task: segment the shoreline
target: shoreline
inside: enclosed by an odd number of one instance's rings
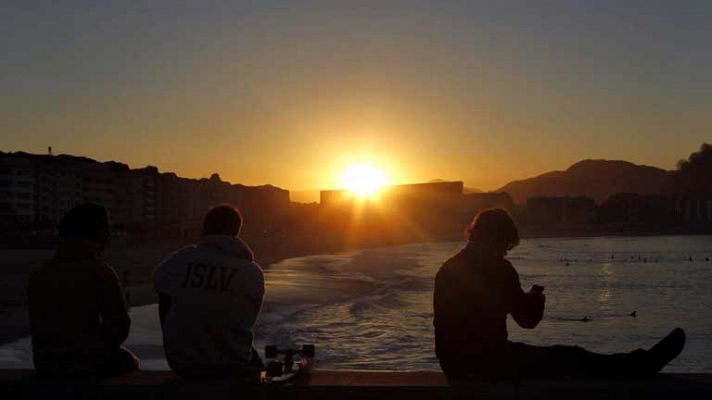
[[[30,334],[26,302],[26,286],[30,271],[54,254],[54,249],[39,248],[41,249],[0,249],[7,253],[17,253],[10,257],[9,265],[0,271],[1,284],[2,289],[0,309],[0,345],[4,345]],[[163,259],[182,246],[174,243],[156,242],[138,246],[114,245],[107,250],[106,259],[116,270],[124,289],[128,308],[137,307],[156,303],[157,299],[151,285],[151,278],[153,270]],[[295,243],[275,243],[269,238],[244,238],[250,244],[254,241],[253,248],[257,262],[266,270],[286,259],[326,254],[337,254],[342,252],[421,243],[465,240],[464,238],[451,236],[437,239],[403,240],[393,240],[388,243],[380,243],[374,240],[369,243],[348,243],[333,240],[329,243],[311,241],[310,246],[300,246]],[[523,229],[522,239],[577,239],[603,237],[708,236],[702,235],[677,233],[583,232],[555,235]],[[268,252],[269,247],[274,250]]]

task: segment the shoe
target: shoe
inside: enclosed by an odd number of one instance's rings
[[[684,330],[680,328],[676,328],[670,332],[667,336],[647,351],[646,357],[647,361],[645,368],[650,374],[655,374],[662,370],[666,365],[680,354],[685,344],[686,338]]]

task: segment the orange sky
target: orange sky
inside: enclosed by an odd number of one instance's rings
[[[0,14],[0,150],[43,153],[50,144],[57,152],[125,162],[134,167],[150,165],[188,177],[206,177],[215,171],[229,181],[255,185],[269,183],[293,190],[337,187],[344,167],[354,162],[368,162],[382,166],[393,183],[420,182],[434,179],[463,180],[467,186],[488,190],[553,169],[562,169],[583,158],[621,159],[668,168],[712,138],[711,35],[709,28],[712,8],[699,3],[662,6],[644,2],[626,7],[608,2],[527,8],[525,4],[489,2],[447,6],[439,2],[377,3],[369,7],[345,4],[284,2],[179,5],[157,1],[147,5],[71,3],[55,8],[8,3]]]

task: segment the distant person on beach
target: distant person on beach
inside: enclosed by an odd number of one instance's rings
[[[154,287],[159,295],[159,311],[167,360],[173,370],[185,377],[208,377],[212,378],[242,376],[261,366],[261,361],[253,346],[253,326],[261,309],[264,292],[264,282],[263,273],[259,265],[255,263],[252,251],[238,236],[242,225],[242,217],[236,209],[230,206],[217,206],[208,212],[204,220],[202,237],[198,244],[184,248],[173,254],[159,266],[154,275]]]
[[[107,211],[103,206],[87,203],[74,208],[61,218],[59,229],[60,241],[57,251],[51,261],[31,273],[28,289],[28,307],[32,336],[33,357],[37,372],[42,375],[61,376],[91,376],[101,378],[138,369],[139,359],[122,345],[128,335],[130,324],[117,274],[101,257],[109,237],[110,225]]]
[[[593,353],[579,347],[569,346],[542,347],[509,341],[506,325],[507,314],[511,314],[517,324],[526,329],[534,329],[543,317],[545,299],[542,287],[536,285],[527,293],[521,289],[518,273],[505,258],[506,253],[520,243],[517,228],[507,212],[500,209],[481,211],[467,229],[468,243],[462,250],[443,264],[435,279],[434,302],[434,321],[437,357],[443,370],[451,382],[470,379],[505,380],[538,377],[570,376],[577,377],[616,377],[649,376],[658,372],[681,352],[685,342],[684,330],[678,328],[649,350],[639,349],[629,353],[606,355]]]

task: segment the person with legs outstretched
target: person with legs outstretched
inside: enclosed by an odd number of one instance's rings
[[[471,379],[512,380],[534,377],[570,376],[575,377],[638,377],[654,375],[681,352],[685,342],[685,332],[679,328],[675,329],[665,338],[649,350],[639,349],[631,352],[607,355],[594,353],[577,346],[535,346],[509,341],[506,325],[507,314],[511,314],[517,324],[526,329],[535,329],[543,315],[545,299],[543,287],[535,285],[528,293],[522,290],[517,271],[504,256],[519,243],[518,230],[506,210],[494,209],[480,212],[469,226],[467,244],[460,252],[445,262],[436,275],[434,294],[434,322],[437,357],[444,372],[452,382]]]

